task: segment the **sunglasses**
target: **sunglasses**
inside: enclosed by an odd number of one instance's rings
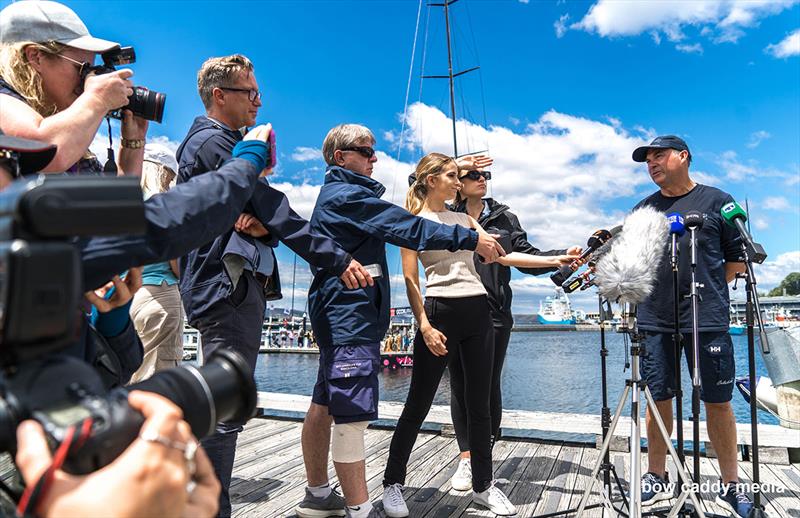
[[[482,176],[486,181],[491,180],[491,171],[477,171],[473,170],[468,172],[458,178],[461,179],[467,178],[474,181],[478,181]]]
[[[250,102],[255,102],[257,98],[259,101],[262,96],[261,92],[258,90],[242,88],[230,87],[218,87],[222,90],[241,92],[248,92],[248,98]]]
[[[344,147],[339,149],[342,151],[353,151],[359,153],[363,158],[371,159],[375,155],[375,151],[372,147],[362,146],[353,146],[349,147]]]

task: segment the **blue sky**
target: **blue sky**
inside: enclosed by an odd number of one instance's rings
[[[460,1],[451,8],[457,68],[482,67],[458,82],[458,108],[460,151],[489,149],[496,159],[491,193],[518,214],[536,246],[550,249],[583,242],[594,229],[615,225],[638,200],[655,190],[643,167],[630,161],[630,151],[656,134],[675,133],[687,139],[695,158],[691,172],[699,181],[721,187],[740,201],[749,200],[754,234],[771,255],[760,271],[762,287],[777,284],[787,272],[800,270],[800,4],[795,0],[764,2],[724,0],[637,2]],[[375,177],[387,185],[387,196],[399,202],[405,191],[405,177],[424,152],[452,150],[446,82],[419,79],[424,48],[426,74],[446,73],[442,9],[422,6],[406,123],[399,155],[400,132],[419,3],[415,1],[218,2],[67,1],[96,36],[136,47],[135,82],[168,94],[165,124],[151,126],[150,135],[178,143],[202,107],[196,92],[196,71],[207,57],[241,52],[253,60],[265,103],[258,122],[272,122],[277,130],[280,166],[273,183],[286,190],[302,214],[309,215],[325,170],[318,151],[328,128],[343,122],[360,122],[374,130],[380,155]],[[514,275],[515,312],[534,313],[540,298],[552,291],[549,279]],[[280,252],[285,286],[291,286],[292,253]],[[308,286],[308,269],[298,261],[298,287]],[[394,283],[395,304],[405,305],[403,283]],[[390,268],[399,276],[396,251],[390,252]],[[593,307],[592,296],[577,299],[578,304]],[[297,294],[296,307],[305,303],[305,296]]]

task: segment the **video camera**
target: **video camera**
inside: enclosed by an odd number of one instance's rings
[[[70,446],[63,469],[74,474],[89,473],[110,463],[137,437],[144,417],[127,404],[128,390],[143,390],[161,394],[180,407],[195,436],[201,438],[212,433],[218,421],[246,419],[254,414],[256,399],[255,385],[246,362],[235,352],[222,351],[208,359],[204,367],[186,366],[160,372],[143,382],[124,388],[106,389],[97,370],[84,361],[64,354],[63,349],[77,340],[76,333],[83,293],[81,259],[77,240],[91,236],[144,233],[145,227],[143,196],[137,178],[95,177],[59,177],[42,175],[18,180],[0,194],[0,451],[13,451],[16,447],[16,428],[22,420],[32,418],[41,423],[54,450],[75,430],[81,430],[81,440]]]
[[[145,119],[161,123],[165,106],[166,95],[140,86],[133,86],[133,93],[129,98],[129,104],[119,109],[108,113],[113,118],[122,119],[122,109],[129,109],[133,114]],[[135,51],[132,46],[117,47],[102,54],[103,65],[81,67],[81,85],[85,82],[87,76],[92,73],[99,75],[114,72],[117,66],[132,64],[136,61]]]

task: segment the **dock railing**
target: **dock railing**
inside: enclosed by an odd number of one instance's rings
[[[508,430],[571,434],[580,434],[595,437],[595,443],[600,445],[601,421],[600,415],[555,412],[516,410],[503,410],[502,427]],[[795,455],[800,455],[800,431],[786,428],[777,425],[759,424],[758,431],[760,461],[765,463],[776,464],[788,464]],[[297,413],[300,418],[307,410],[311,400],[310,396],[269,392],[259,392],[257,407],[266,415],[282,412]],[[433,405],[426,419],[426,423],[452,427],[450,407],[443,405]],[[630,417],[622,416],[611,445],[617,450],[624,450],[628,448],[628,440],[630,436]],[[379,405],[379,415],[381,420],[395,421],[400,417],[404,404],[399,402],[382,401]],[[737,442],[746,452],[751,443],[749,423],[737,423]],[[700,439],[705,443],[707,455],[714,456],[707,432],[706,421],[701,421],[700,426]],[[692,432],[692,421],[683,421],[684,435],[691,438]],[[677,435],[673,429],[673,438]],[[642,417],[643,430],[645,425]]]

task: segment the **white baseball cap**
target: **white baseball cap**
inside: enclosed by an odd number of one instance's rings
[[[118,43],[101,39],[91,36],[86,26],[73,10],[58,2],[41,0],[25,0],[10,4],[0,12],[0,44],[10,44],[29,41],[40,43],[52,41],[79,49],[98,53],[102,53],[121,45]]]
[[[174,153],[169,148],[162,144],[158,143],[148,143],[145,145],[144,160],[165,166],[172,170],[172,172],[177,174],[178,170],[178,163]]]

